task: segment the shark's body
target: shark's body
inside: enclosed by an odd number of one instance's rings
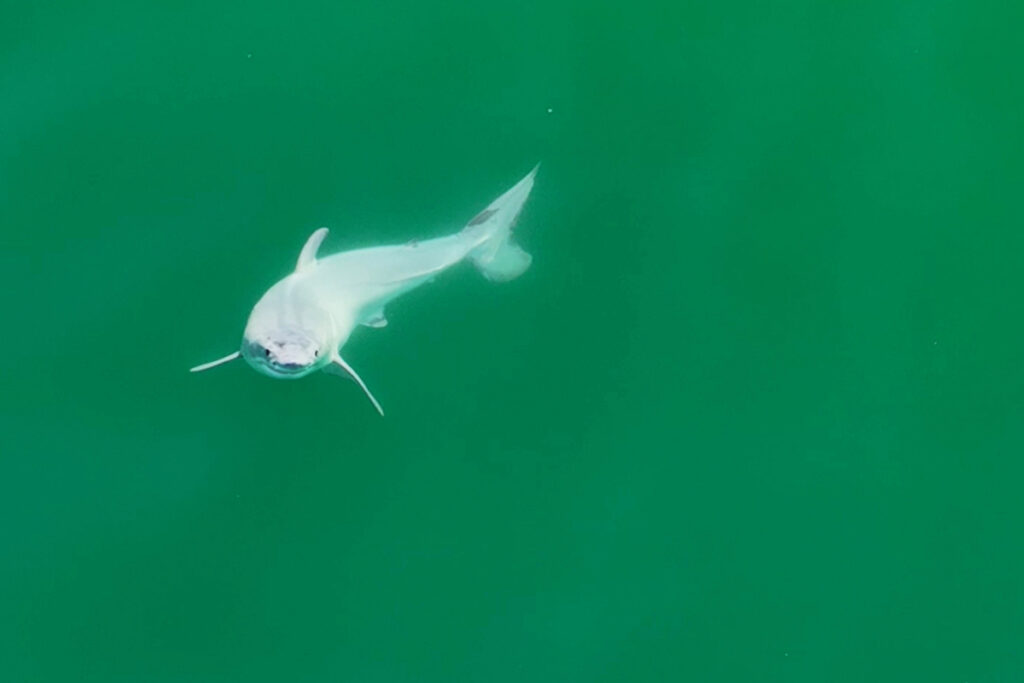
[[[429,281],[439,273],[468,258],[486,278],[497,281],[510,280],[522,274],[529,267],[532,257],[511,241],[511,230],[533,186],[536,168],[456,233],[435,239],[398,246],[375,247],[344,252],[317,259],[317,250],[328,232],[326,227],[313,232],[301,251],[295,271],[271,287],[253,308],[244,332],[241,351],[192,369],[198,372],[242,356],[258,371],[277,378],[298,378],[320,369],[336,370],[356,380],[382,415],[382,408],[353,369],[342,358],[340,352],[356,325],[386,326],[385,306],[397,297]]]

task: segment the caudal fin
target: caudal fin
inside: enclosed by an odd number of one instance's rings
[[[469,222],[463,231],[482,241],[469,253],[469,258],[486,278],[493,281],[508,281],[521,275],[531,264],[532,256],[512,241],[512,228],[532,188],[539,165],[513,187],[491,203],[488,207]]]

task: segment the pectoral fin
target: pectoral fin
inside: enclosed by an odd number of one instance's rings
[[[362,389],[381,416],[385,414],[379,403],[372,394],[366,385],[352,367],[337,354],[332,357],[332,369],[333,369],[355,381]]]
[[[236,359],[240,356],[240,352],[237,351],[229,355],[219,359],[193,367],[189,371],[194,373],[204,371]]]
[[[375,328],[382,328],[387,326],[388,322],[383,311],[383,309],[367,317],[362,324],[368,327]]]

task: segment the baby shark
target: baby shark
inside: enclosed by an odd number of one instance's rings
[[[378,328],[386,326],[385,308],[393,299],[422,285],[463,260],[469,260],[486,279],[502,282],[517,278],[530,266],[531,256],[512,241],[512,228],[534,184],[537,167],[478,214],[460,232],[429,240],[346,251],[318,258],[318,251],[329,230],[320,227],[308,239],[300,252],[295,270],[269,289],[254,306],[244,331],[240,349],[224,357],[192,368],[191,372],[201,372],[242,357],[258,372],[279,379],[298,379],[321,369],[354,379],[380,414],[384,411],[363,380],[340,353],[355,328],[360,325]]]

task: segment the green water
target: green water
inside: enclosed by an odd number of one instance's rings
[[[1024,681],[1024,661],[1022,284],[1024,99],[1019,5],[958,2],[700,2],[659,4],[525,3],[4,3],[0,9],[0,279],[4,312],[0,413],[0,681],[123,682]],[[457,229],[539,160],[544,163],[517,232],[535,263],[522,279],[497,286],[464,266],[391,305],[388,329],[359,331],[345,351],[389,412],[382,420],[353,384],[323,374],[292,383],[266,379],[239,362],[198,376],[186,369],[234,350],[254,300],[289,269],[312,229],[331,226],[326,251],[436,236]]]

